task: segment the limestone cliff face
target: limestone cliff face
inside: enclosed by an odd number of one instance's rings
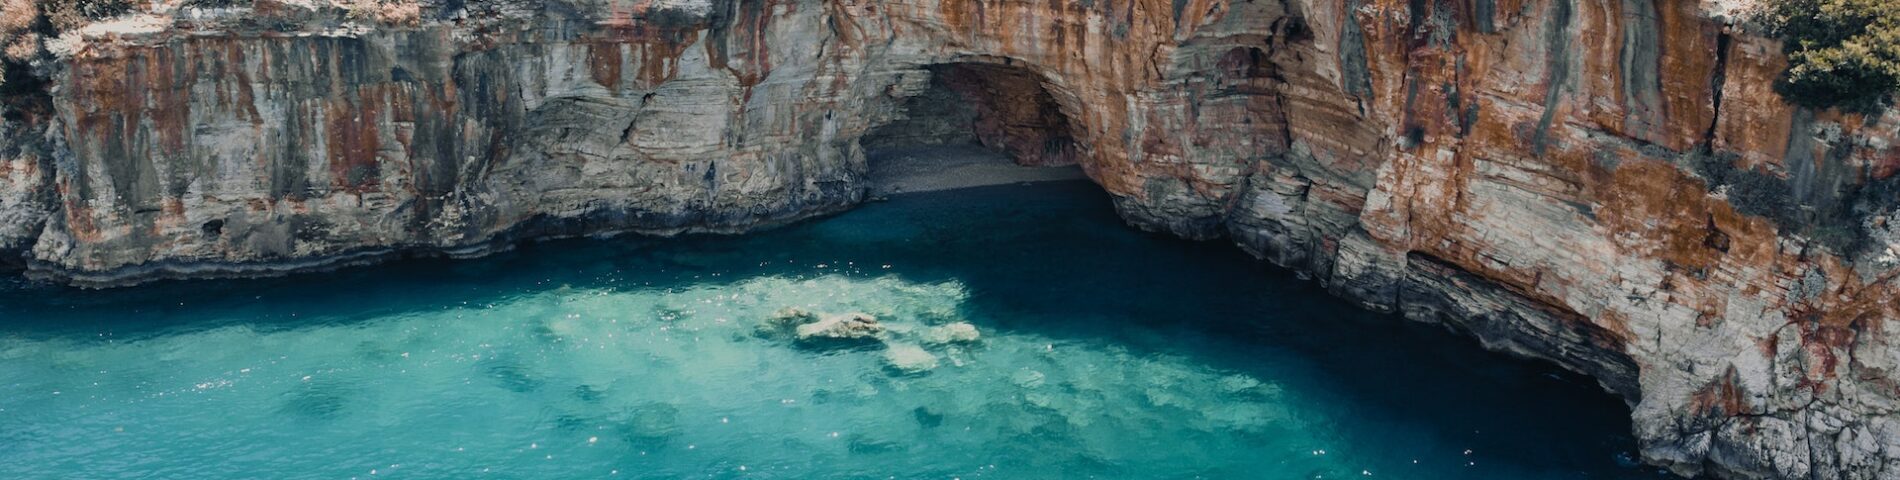
[[[1731,478],[1891,478],[1900,475],[1900,426],[1894,413],[1900,350],[1885,322],[1894,318],[1891,179],[1900,117],[1862,118],[1790,108],[1769,87],[1783,67],[1779,44],[1711,17],[1714,6],[1690,1],[1484,0],[1472,2],[1309,2],[1293,7],[1313,37],[1275,53],[1287,76],[1283,96],[1292,139],[1285,154],[1257,165],[1228,222],[1237,241],[1277,263],[1314,272],[1335,290],[1371,306],[1473,332],[1494,348],[1548,358],[1593,375],[1631,401],[1646,459],[1685,472],[1705,471]]]
[[[1900,351],[1889,328],[1900,227],[1891,224],[1900,114],[1868,118],[1790,108],[1769,89],[1783,62],[1779,44],[1722,18],[1724,3],[1677,0],[427,0],[416,17],[359,17],[310,0],[259,0],[251,8],[162,10],[66,34],[40,94],[51,107],[10,112],[0,133],[0,251],[18,252],[33,276],[86,285],[311,269],[407,254],[475,255],[524,238],[628,232],[741,231],[847,208],[861,200],[866,167],[860,137],[906,116],[905,101],[943,83],[976,106],[974,136],[1027,162],[1082,164],[1134,226],[1196,238],[1226,237],[1270,262],[1297,269],[1363,305],[1467,331],[1492,348],[1546,359],[1592,375],[1631,403],[1646,460],[1680,471],[1738,478],[1892,478],[1900,475]]]

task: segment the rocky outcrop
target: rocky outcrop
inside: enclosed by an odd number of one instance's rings
[[[46,110],[11,112],[0,149],[0,252],[25,249],[29,275],[83,285],[312,269],[408,254],[477,255],[532,236],[750,230],[849,207],[863,198],[863,135],[907,118],[906,100],[932,94],[966,101],[975,139],[1035,163],[1080,163],[1134,226],[1194,238],[1225,237],[1268,261],[1301,271],[1338,294],[1371,307],[1469,332],[1492,348],[1545,359],[1594,376],[1631,404],[1645,460],[1679,471],[1737,478],[1889,478],[1900,475],[1900,434],[1893,295],[1900,231],[1891,223],[1900,113],[1874,118],[1791,108],[1768,87],[1784,65],[1778,44],[1723,16],[1734,6],[1717,0],[889,0],[427,0],[411,12],[366,15],[319,0],[257,0],[252,8],[158,10],[64,34],[44,72]]]
[[[1375,307],[1473,332],[1491,347],[1552,360],[1593,376],[1631,401],[1645,459],[1685,473],[1704,472],[1730,478],[1883,478],[1900,475],[1900,437],[1892,373],[1900,354],[1883,323],[1894,317],[1891,247],[1881,232],[1896,203],[1887,189],[1900,117],[1864,118],[1789,108],[1769,88],[1783,66],[1779,44],[1714,16],[1717,5],[1685,1],[1532,0],[1519,2],[1310,2],[1295,9],[1313,38],[1275,52],[1284,72],[1290,143],[1285,154],[1257,164],[1228,224],[1239,243],[1281,265],[1307,270],[1341,294]]]

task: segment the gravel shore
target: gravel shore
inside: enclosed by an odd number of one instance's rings
[[[870,153],[872,196],[878,196],[947,190],[1017,183],[1087,179],[1079,166],[1047,167],[1027,167],[1017,165],[1001,154],[975,145],[949,145],[880,150]]]

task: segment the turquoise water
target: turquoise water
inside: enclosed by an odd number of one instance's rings
[[[1356,310],[1219,242],[1198,244],[1143,235],[1120,225],[1099,190],[1079,182],[909,195],[835,217],[752,236],[559,241],[475,261],[426,260],[273,280],[172,283],[97,293],[12,283],[0,292],[0,478],[935,478],[1311,478],[1514,479],[1660,478],[1653,469],[1633,466],[1624,408],[1586,379],[1480,351],[1472,342],[1430,328]],[[868,313],[880,319],[882,339],[813,345],[759,327],[787,306],[819,314]],[[981,339],[945,342],[943,325],[974,325]],[[890,352],[907,352],[908,371],[891,364]]]

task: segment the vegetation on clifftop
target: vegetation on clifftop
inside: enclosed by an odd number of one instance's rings
[[[1900,0],[1772,0],[1761,10],[1758,20],[1774,34],[1784,37],[1790,65],[1776,89],[1792,103],[1810,108],[1836,108],[1859,112],[1871,112],[1888,106],[1894,94],[1900,91]]]
[[[6,89],[11,78],[15,90],[21,89],[18,82],[26,79],[26,67],[48,55],[46,46],[48,41],[66,32],[81,29],[94,22],[131,14],[150,13],[165,15],[179,8],[214,8],[251,7],[255,0],[185,0],[169,3],[138,0],[0,0],[0,89]],[[320,0],[294,4],[308,12],[316,12],[312,18],[330,18],[395,25],[413,25],[419,21],[423,2],[419,0]],[[285,11],[280,8],[275,11],[281,14]]]
[[[132,0],[0,0],[0,86],[4,86],[10,77],[20,76],[24,67],[44,53],[44,41],[62,31],[80,27],[94,20],[122,15],[132,10]]]

